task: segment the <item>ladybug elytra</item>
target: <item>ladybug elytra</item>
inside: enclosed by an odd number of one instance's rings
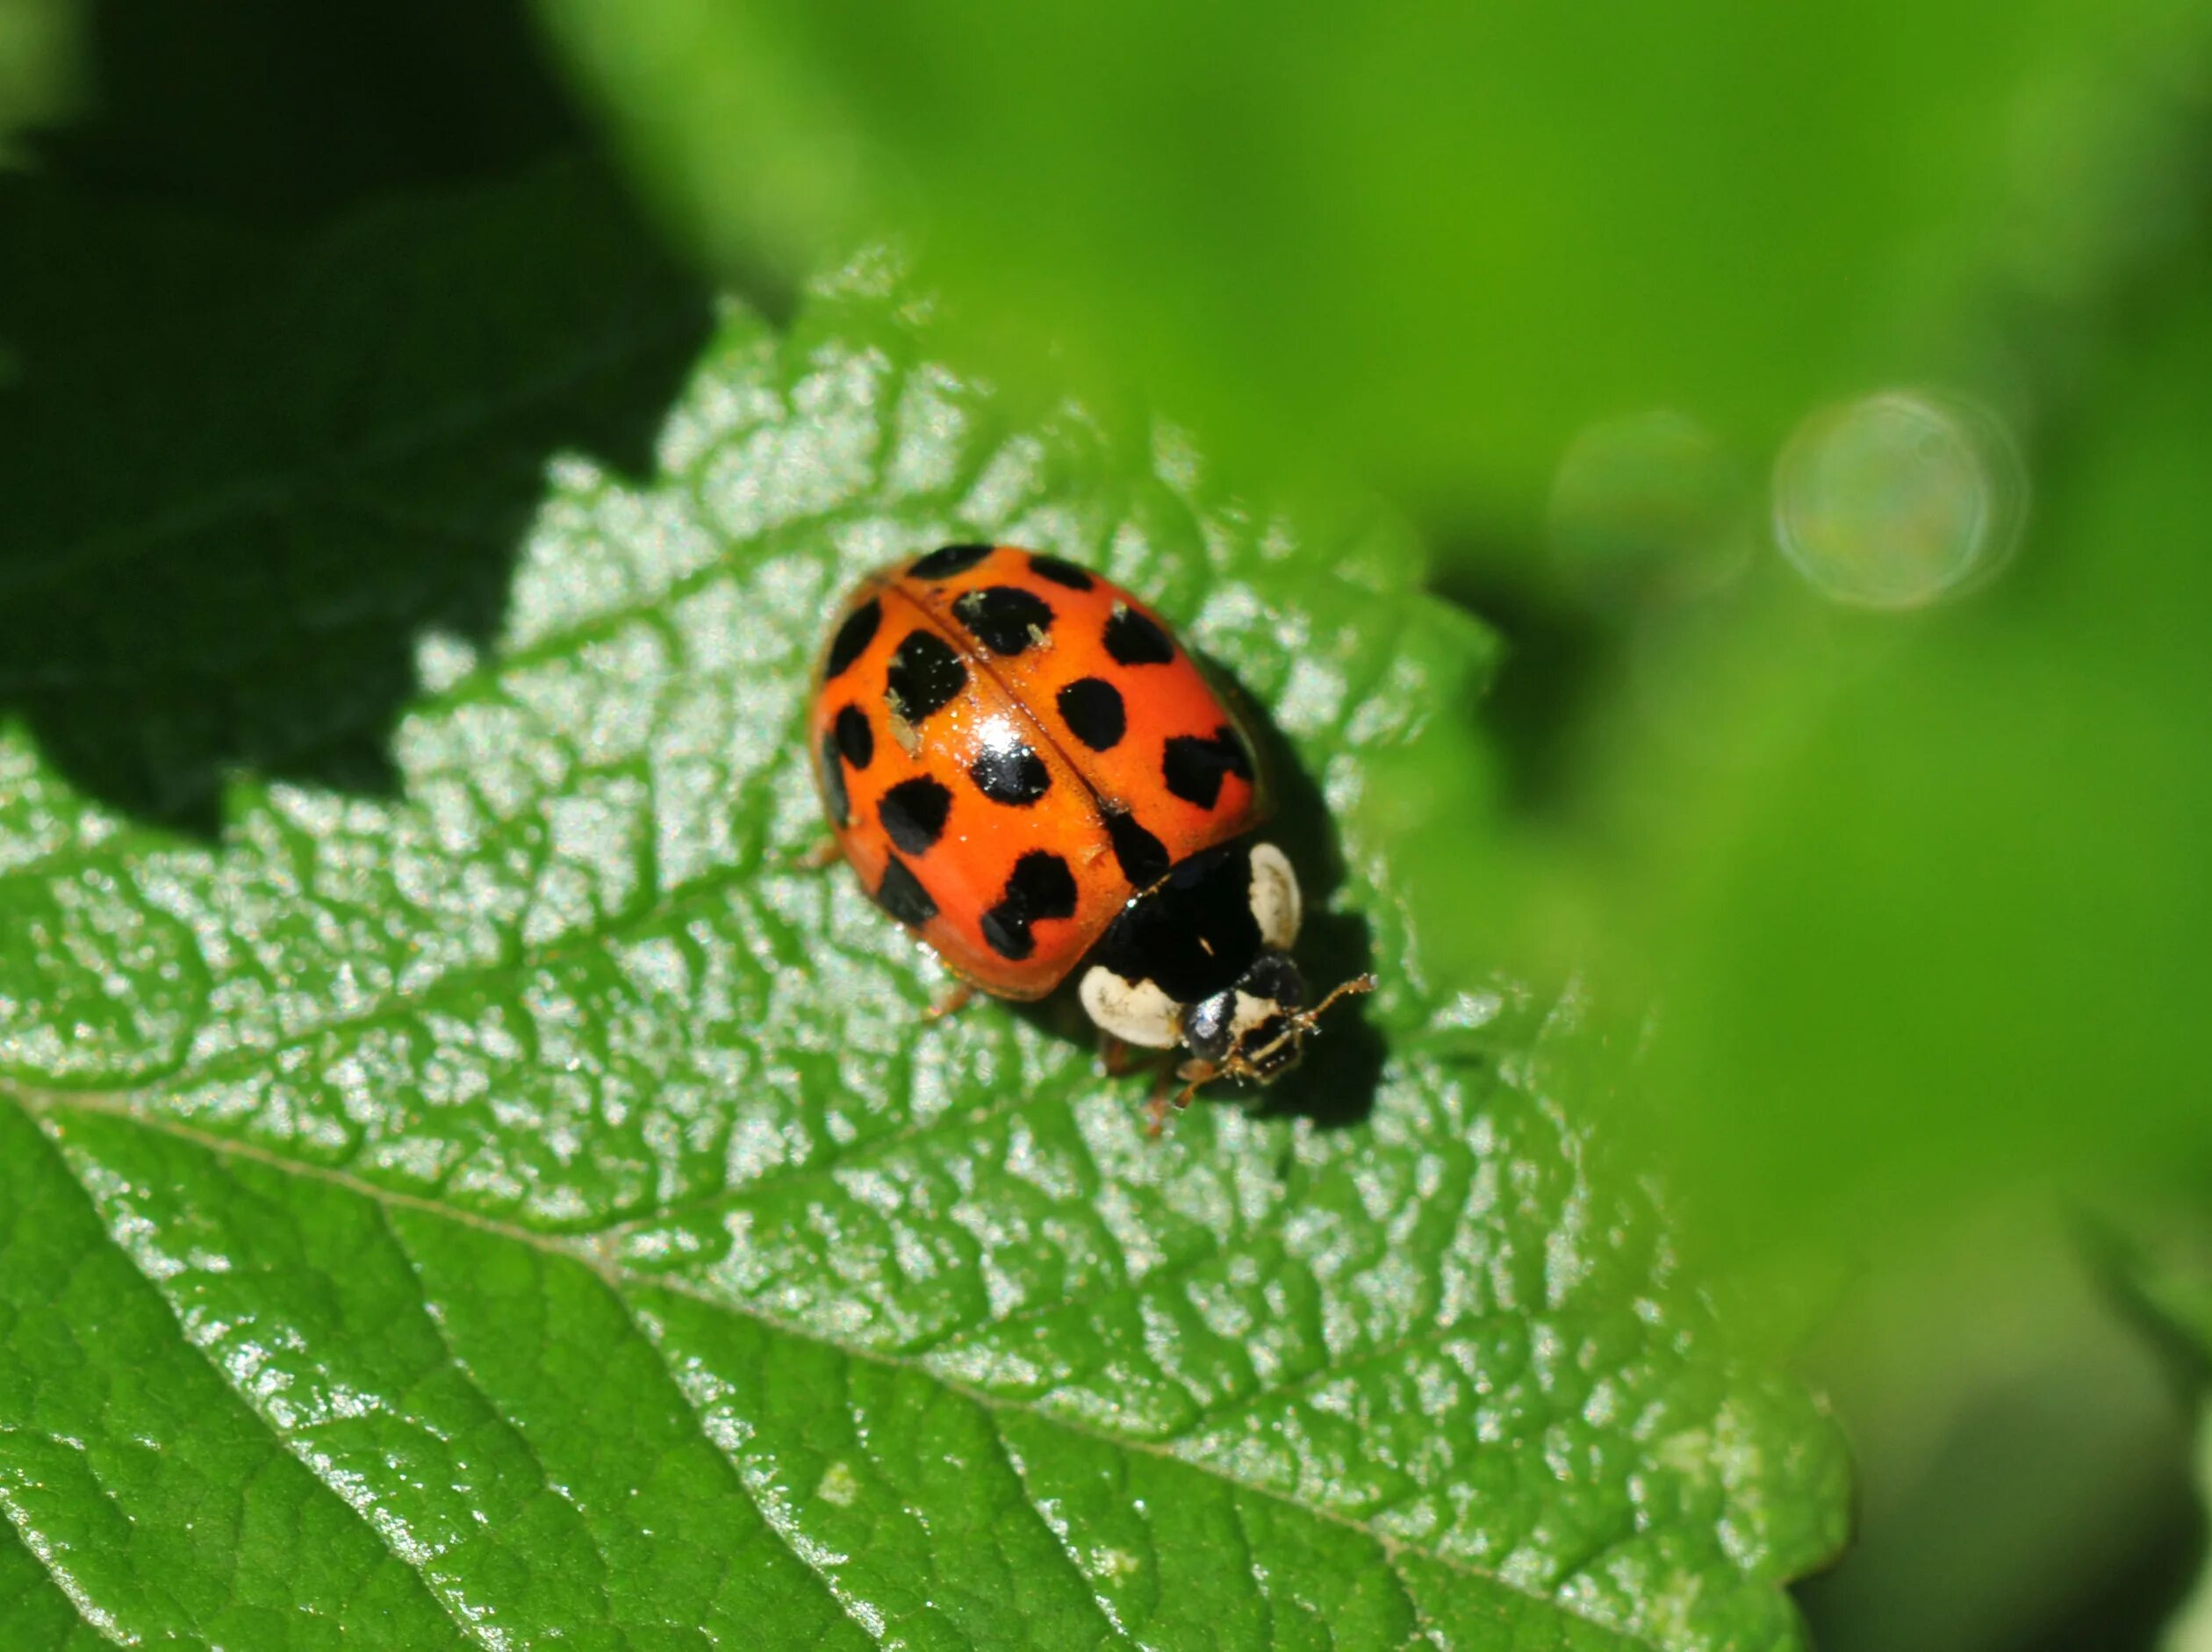
[[[1038,1000],[1081,966],[1077,994],[1090,1018],[1112,1039],[1153,1050],[1188,1049],[1178,1104],[1215,1076],[1268,1082],[1295,1064],[1321,1009],[1374,981],[1360,976],[1314,1005],[1289,952],[1301,924],[1301,891],[1288,858],[1252,834],[1268,811],[1253,745],[1232,709],[1158,615],[1124,590],[1068,561],[1011,547],[956,543],[872,574],[843,603],[820,658],[808,729],[819,790],[838,845],[878,905],[929,944],[962,982],[1003,999]]]

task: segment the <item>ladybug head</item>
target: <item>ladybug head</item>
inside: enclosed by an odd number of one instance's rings
[[[1232,988],[1182,1009],[1180,1018],[1182,1040],[1191,1052],[1177,1074],[1193,1088],[1221,1075],[1267,1084],[1296,1066],[1320,1015],[1342,996],[1370,991],[1375,983],[1372,975],[1361,975],[1336,988],[1318,1004],[1308,1009],[1308,990],[1303,975],[1287,953],[1271,948],[1262,951]]]
[[[1131,899],[1105,936],[1079,987],[1082,1005],[1101,1030],[1134,1047],[1189,1052],[1176,1072],[1186,1088],[1170,1102],[1164,1095],[1154,1104],[1153,1126],[1213,1078],[1268,1083],[1296,1064],[1320,1015],[1340,997],[1373,989],[1375,978],[1362,974],[1338,987],[1316,1004],[1289,952],[1299,931],[1302,901],[1288,858],[1270,844],[1233,840],[1184,859],[1156,884]]]

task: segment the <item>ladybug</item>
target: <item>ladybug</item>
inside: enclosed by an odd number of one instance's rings
[[[1044,998],[1077,970],[1080,1002],[1110,1041],[1152,1050],[1187,1049],[1176,1106],[1216,1076],[1267,1083],[1296,1064],[1320,1013],[1342,995],[1371,989],[1372,977],[1355,977],[1315,1005],[1289,953],[1301,925],[1301,890],[1282,850],[1253,836],[1268,809],[1251,740],[1204,672],[1155,613],[1125,590],[1062,558],[1009,546],[950,544],[871,574],[842,603],[817,664],[808,728],[819,794],[838,846],[877,904],[929,944],[966,988],[1018,1002]],[[1163,1088],[1152,1110],[1155,1130],[1167,1110]]]

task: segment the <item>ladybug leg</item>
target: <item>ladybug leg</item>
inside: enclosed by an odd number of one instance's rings
[[[1105,1033],[1101,1036],[1100,1058],[1102,1072],[1108,1078],[1118,1078],[1127,1074],[1142,1063],[1134,1045],[1110,1033]]]
[[[1192,1059],[1175,1067],[1162,1064],[1155,1079],[1153,1095],[1147,1107],[1147,1136],[1157,1140],[1162,1134],[1168,1117],[1187,1108],[1197,1088],[1217,1074],[1218,1069],[1211,1063]],[[1177,1081],[1184,1081],[1182,1088],[1170,1095],[1170,1089]]]
[[[1188,1093],[1171,1101],[1169,1092],[1178,1075],[1168,1052],[1143,1049],[1110,1033],[1102,1035],[1100,1052],[1102,1069],[1110,1080],[1123,1077],[1150,1062],[1155,1069],[1146,1110],[1148,1137],[1157,1139],[1162,1133],[1167,1116],[1188,1102]]]
[[[842,852],[836,838],[825,837],[800,856],[794,863],[799,869],[810,872],[824,870],[837,863]]]
[[[925,1022],[935,1023],[957,1013],[975,996],[975,988],[965,981],[957,981],[923,1013]]]
[[[1174,1079],[1174,1069],[1163,1064],[1156,1074],[1146,1110],[1146,1136],[1155,1141],[1163,1135],[1167,1121],[1177,1105],[1170,1101],[1170,1089]]]

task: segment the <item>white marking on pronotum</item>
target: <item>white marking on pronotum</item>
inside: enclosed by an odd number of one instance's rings
[[[1296,941],[1302,920],[1302,897],[1294,871],[1284,854],[1273,844],[1255,844],[1251,851],[1250,906],[1265,944],[1275,950],[1288,951]]]
[[[1148,980],[1132,982],[1102,966],[1093,966],[1085,973],[1079,986],[1079,998],[1090,1018],[1104,1031],[1131,1045],[1146,1048],[1173,1049],[1181,1041],[1176,1006],[1159,986]]]

